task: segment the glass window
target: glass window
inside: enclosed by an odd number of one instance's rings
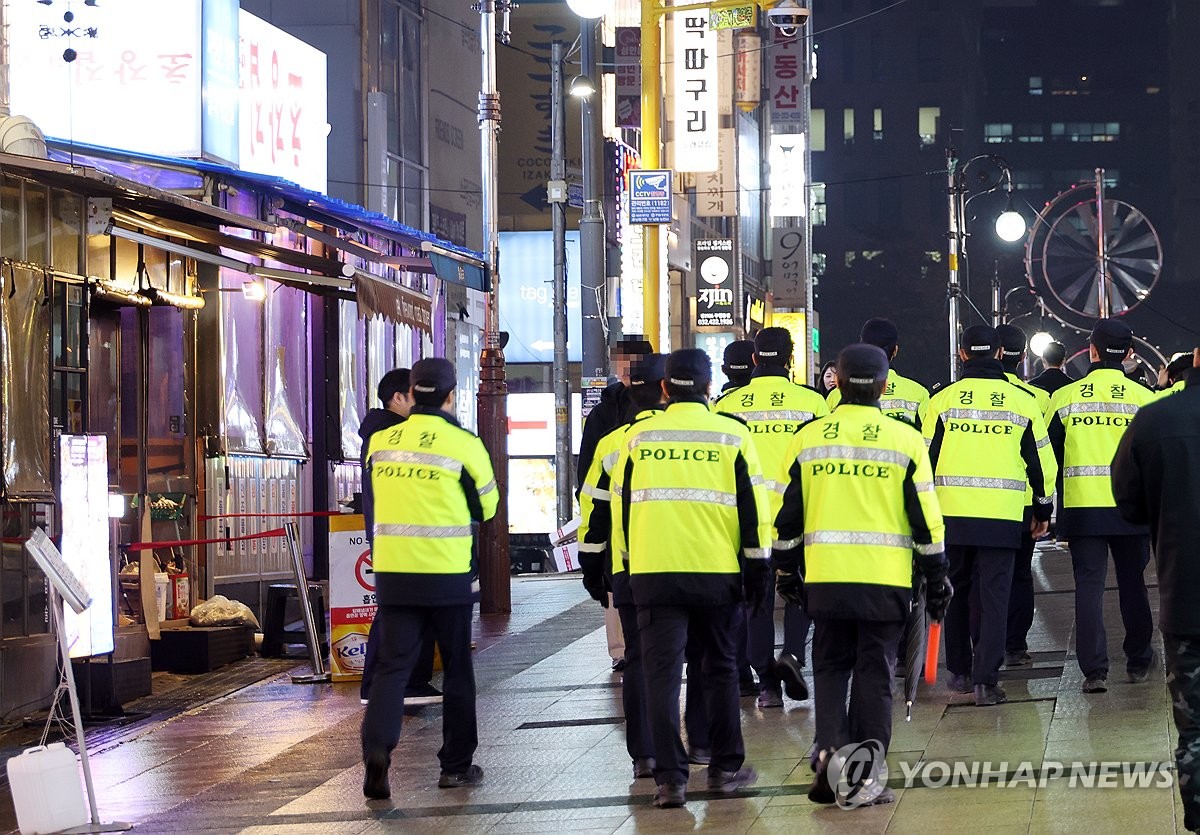
[[[0,187],[0,251],[1,256],[20,260],[24,260],[23,236],[21,228],[22,217],[21,208],[21,181],[5,176]]]
[[[940,107],[919,107],[918,112],[918,128],[919,140],[921,147],[927,147],[936,144],[940,119]]]
[[[854,112],[852,108],[845,108],[843,111],[843,124],[844,142],[847,144],[853,144],[855,135],[855,125]]]
[[[824,151],[826,148],[826,140],[825,109],[812,109],[810,117],[810,151]]]
[[[875,108],[873,111],[873,140],[877,142],[883,140],[883,112],[881,108]]]
[[[89,276],[107,279],[111,278],[111,243],[114,239],[106,235],[90,235],[87,239],[87,258],[86,271]]]
[[[26,260],[35,263],[49,265],[49,256],[47,216],[48,195],[46,188],[26,183],[25,199]]]
[[[824,183],[813,183],[810,189],[810,207],[811,211],[812,225],[816,226],[825,225],[827,216],[826,187]]]
[[[52,252],[51,265],[58,270],[74,274],[79,274],[81,240],[82,202],[79,197],[65,192],[52,191],[51,236]]]
[[[1030,76],[1028,82],[1028,95],[1039,96],[1043,94],[1043,81],[1041,76]]]
[[[1012,142],[1013,134],[1013,125],[1010,123],[989,123],[984,125],[984,142],[991,144]]]

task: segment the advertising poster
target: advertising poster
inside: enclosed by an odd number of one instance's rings
[[[733,241],[729,238],[709,238],[694,240],[695,256],[694,261],[697,271],[697,290],[696,325],[700,327],[734,327],[734,307],[736,276]]]
[[[329,517],[329,539],[331,672],[334,682],[360,679],[363,672],[368,634],[377,608],[374,578],[370,552],[365,534],[363,516],[347,514]]]

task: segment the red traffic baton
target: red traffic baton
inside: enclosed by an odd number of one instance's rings
[[[924,676],[926,683],[932,685],[937,683],[937,671],[940,643],[941,623],[936,620],[930,623],[927,643]]]

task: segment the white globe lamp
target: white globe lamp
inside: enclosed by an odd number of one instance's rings
[[[1052,335],[1044,331],[1039,331],[1031,336],[1029,343],[1030,350],[1039,357],[1042,357],[1044,351],[1049,344],[1054,340]]]
[[[614,6],[614,0],[567,0],[568,7],[578,16],[585,19],[593,19],[600,18],[611,12]]]
[[[1023,238],[1026,233],[1026,221],[1019,212],[1009,209],[999,215],[995,224],[996,233],[999,238],[1007,242],[1015,242]]]

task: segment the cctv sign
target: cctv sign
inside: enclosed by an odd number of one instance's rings
[[[712,238],[695,240],[693,263],[697,271],[696,322],[697,327],[722,327],[729,328],[734,326],[734,300],[736,296],[736,264],[734,254],[734,241],[730,238]]]

